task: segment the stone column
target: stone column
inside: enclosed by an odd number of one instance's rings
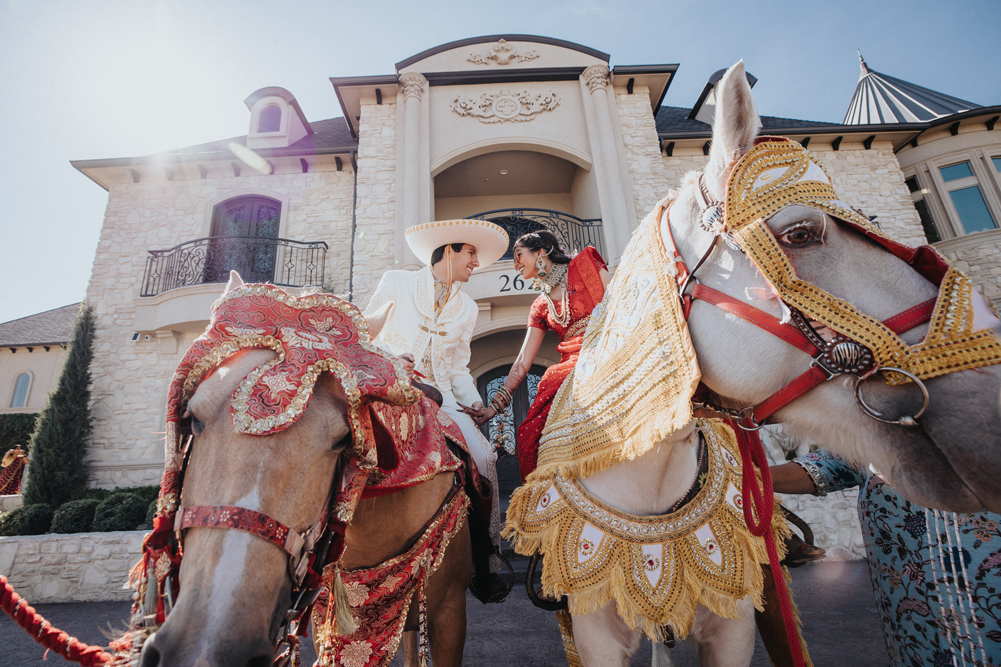
[[[427,81],[421,73],[409,72],[400,77],[405,102],[404,117],[404,167],[403,190],[403,220],[405,228],[425,222],[420,219],[420,198],[419,194],[420,172],[420,120],[422,99]]]
[[[581,75],[591,94],[595,113],[598,154],[595,161],[597,168],[596,176],[606,182],[605,191],[609,197],[609,202],[602,202],[603,222],[609,257],[605,260],[616,264],[630,238],[626,200],[612,124],[612,117],[609,109],[610,101],[608,90],[610,79],[609,69],[603,65],[595,65],[587,68]]]

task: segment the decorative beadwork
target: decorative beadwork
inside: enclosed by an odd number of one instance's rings
[[[797,142],[780,138],[764,137],[735,165],[728,182],[726,201],[726,228],[785,302],[809,317],[871,350],[879,367],[893,367],[908,371],[923,380],[957,371],[1001,363],[1001,339],[990,330],[973,331],[972,285],[967,277],[953,267],[932,248],[924,248],[947,269],[939,285],[939,295],[927,335],[921,343],[910,347],[882,322],[858,310],[849,303],[798,277],[790,261],[765,223],[768,218],[784,208],[798,204],[818,209],[849,224],[897,254],[914,256],[917,252],[888,238],[863,215],[839,199],[826,172],[810,153]],[[891,385],[909,381],[898,374],[890,374]]]
[[[640,629],[653,639],[659,639],[664,625],[669,624],[685,638],[692,624],[696,607],[702,604],[721,616],[735,618],[737,603],[749,594],[759,603],[762,582],[759,564],[768,562],[763,541],[749,535],[740,503],[741,471],[736,440],[730,428],[718,420],[699,420],[708,453],[706,481],[691,500],[675,511],[660,516],[634,516],[611,507],[589,493],[578,479],[555,474],[551,481],[531,484],[512,499],[506,535],[513,536],[519,554],[544,553],[542,582],[546,596],[569,595],[571,615],[586,614],[614,600],[620,617],[633,629]]]

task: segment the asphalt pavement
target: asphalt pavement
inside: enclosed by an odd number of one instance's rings
[[[819,562],[792,571],[793,586],[811,656],[816,667],[840,666],[863,667],[886,666],[887,655],[865,562]],[[468,630],[464,661],[468,665],[487,667],[566,665],[554,614],[534,608],[519,584],[504,603],[484,606],[469,596],[467,606]],[[129,603],[100,603],[44,604],[36,607],[52,624],[88,643],[105,644],[109,626],[115,630],[124,628],[128,617]],[[45,649],[36,643],[7,616],[0,612],[0,667],[42,666],[57,667],[66,661],[52,653],[44,662]],[[677,667],[697,664],[690,649],[684,641],[671,652]],[[651,644],[645,640],[631,665],[650,665]],[[751,665],[764,667],[770,664],[759,640]],[[303,664],[310,665],[314,658],[311,647],[304,646]],[[398,656],[393,665],[400,665]]]

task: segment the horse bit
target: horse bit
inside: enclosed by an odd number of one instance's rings
[[[678,250],[670,228],[670,206],[667,207],[666,235],[661,236],[677,267],[678,294],[687,321],[693,301],[702,300],[758,326],[808,354],[812,359],[809,369],[760,403],[737,410],[725,407],[710,399],[699,401],[693,399],[693,407],[707,409],[729,416],[744,430],[755,431],[764,426],[775,413],[815,387],[839,375],[854,375],[853,395],[858,407],[869,417],[882,423],[905,426],[918,426],[917,420],[926,410],[930,401],[928,390],[920,379],[906,370],[887,366],[879,368],[871,349],[837,332],[829,342],[823,338],[800,311],[781,302],[790,312],[791,325],[755,307],[700,283],[695,274],[709,258],[722,235],[730,248],[743,252],[730,233],[723,233],[721,224],[725,217],[723,203],[713,200],[700,174],[696,191],[700,213],[699,226],[713,236],[712,242],[693,269],[689,270]],[[861,381],[878,371],[886,371],[900,374],[914,382],[921,392],[923,402],[918,412],[895,419],[889,419],[864,401],[861,394]],[[933,298],[885,320],[883,324],[898,335],[930,320],[938,298]]]

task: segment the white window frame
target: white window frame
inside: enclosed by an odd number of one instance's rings
[[[19,409],[29,407],[32,386],[33,384],[33,373],[30,371],[23,371],[15,377],[11,397],[9,401],[9,407],[12,409]],[[14,402],[16,398],[18,383],[21,377],[27,375],[28,377],[28,383],[26,391],[25,391],[24,404],[15,406]]]
[[[998,181],[996,173],[992,177],[986,166],[995,171],[989,153],[981,149],[966,149],[939,156],[921,165],[915,165],[915,173],[904,176],[924,174],[930,187],[926,188],[936,193],[936,210],[932,210],[933,218],[943,240],[967,235],[950,193],[956,190],[977,186],[996,225],[1001,229],[1001,198],[995,188]],[[963,162],[969,163],[972,176],[945,182],[940,170]],[[917,180],[924,190],[926,186],[921,177]]]

